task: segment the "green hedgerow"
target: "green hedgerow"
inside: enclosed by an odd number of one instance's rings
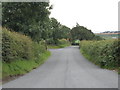
[[[8,62],[10,62],[14,60],[22,58],[20,59],[23,59],[28,60],[32,58],[33,58],[34,55],[33,50],[33,44],[32,40],[28,37],[24,35],[14,32],[12,32],[8,30],[5,28],[3,28],[2,31],[2,53],[3,61]]]
[[[80,47],[83,53],[87,55],[91,61],[95,63],[96,64],[100,65],[102,67],[109,68],[113,69],[111,68],[116,68],[120,67],[120,66],[117,65],[120,65],[120,52],[119,54],[120,48],[120,40],[116,39],[117,40],[109,40],[93,41],[83,41],[80,43]]]
[[[33,42],[30,37],[26,36],[16,32],[13,32],[5,28],[3,28],[2,31],[2,61],[3,59],[2,64],[2,73],[3,79],[7,77],[17,75],[21,75],[26,73],[30,71],[35,68],[37,68],[40,64],[44,63],[45,60],[50,56],[50,52],[46,50],[45,42],[43,40],[38,43],[37,42]],[[1,70],[0,72],[1,74]]]

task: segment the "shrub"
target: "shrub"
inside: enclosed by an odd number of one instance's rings
[[[120,63],[119,59],[120,61],[120,52],[119,54],[120,48],[120,44],[117,43],[120,43],[120,40],[102,40],[100,41],[83,41],[80,43],[80,47],[83,53],[84,54],[88,56],[88,58],[96,64],[100,65],[101,67],[110,68],[117,68],[118,66],[119,61]]]
[[[3,61],[8,62],[9,62],[13,60],[19,59],[19,58],[28,60],[34,57],[32,56],[34,55],[32,51],[33,51],[32,44],[33,44],[32,40],[28,37],[24,35],[16,33],[17,32],[11,32],[5,28],[3,28],[2,31],[3,32],[2,35],[2,53]]]
[[[2,66],[2,75],[3,79],[7,77],[17,75],[21,75],[26,73],[30,71],[35,68],[37,68],[40,64],[44,63],[45,60],[50,56],[50,52],[46,50],[45,43],[43,40],[38,43],[37,42],[33,42],[29,37],[15,32],[12,32],[5,28],[3,28],[2,31],[2,61],[3,59]],[[0,72],[1,74],[1,70]]]
[[[61,48],[63,48],[70,45],[70,42],[68,40],[64,39],[60,39],[59,41],[58,39],[58,46]]]
[[[46,50],[45,45],[42,44],[45,44],[41,41],[39,44],[32,41],[30,37],[14,32],[12,32],[8,30],[5,28],[3,28],[2,31],[3,32],[2,35],[2,53],[3,61],[8,62],[10,62],[14,60],[18,60],[22,59],[25,60],[29,60],[39,56],[40,53],[44,53]]]
[[[48,45],[50,45],[55,44],[55,40],[54,42],[53,38],[50,38],[46,40]]]
[[[59,45],[69,45],[70,43],[68,40],[64,39],[59,39],[58,42]]]
[[[45,52],[46,52],[46,50],[45,43],[42,41],[38,43],[37,42],[33,43],[34,52],[33,50],[34,54],[34,57],[37,59],[40,55],[41,54]]]

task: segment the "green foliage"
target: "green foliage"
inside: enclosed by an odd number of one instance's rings
[[[55,18],[51,18],[51,25],[52,23],[51,28],[52,28],[51,31],[52,33],[49,40],[51,42],[48,42],[56,45],[60,42],[57,40],[62,39],[68,39],[69,38],[70,28],[69,28],[65,26],[60,24]]]
[[[68,44],[69,46],[69,41],[65,39],[60,39],[58,44],[61,45],[66,44],[67,45]]]
[[[54,40],[52,39],[54,38],[50,38],[46,40],[47,44],[50,45],[55,44]]]
[[[34,42],[27,36],[14,32],[12,32],[5,28],[3,28],[2,31],[2,60],[3,60],[2,65],[3,69],[2,67],[3,78],[6,77],[14,75],[18,75],[25,74],[27,72],[28,72],[34,68],[38,67],[41,63],[42,64],[47,57],[50,56],[50,52],[47,51],[45,45],[45,41],[43,40],[38,43]]]
[[[2,23],[3,27],[6,27],[11,29],[15,31],[31,37],[31,39],[37,42],[44,40],[49,41],[48,43],[56,44],[58,43],[58,39],[63,39],[63,38],[67,39],[69,36],[70,28],[66,27],[67,26],[62,25],[54,18],[49,18],[50,13],[50,9],[52,9],[52,6],[48,5],[50,4],[46,2],[3,2],[2,9],[3,13],[2,14]]]
[[[40,38],[44,38],[44,39],[48,37],[49,32],[48,31],[50,28],[50,24],[49,26],[50,21],[49,17],[50,13],[50,8],[49,3],[45,2],[3,2],[2,5],[2,24],[3,26],[11,29],[17,32],[19,32],[29,36],[35,41],[39,42],[42,39]]]
[[[70,42],[68,40],[64,39],[60,39],[58,43],[58,46],[61,48],[63,48],[70,45]]]
[[[5,28],[3,28],[2,31],[3,31],[2,36],[3,36],[2,41],[2,51],[3,61],[7,62],[11,62],[11,61],[19,59],[28,60],[38,57],[39,57],[39,54],[44,53],[46,50],[45,43],[42,41],[38,43],[33,42],[29,37],[15,32],[12,32],[8,30]]]
[[[58,44],[56,45],[48,45],[48,48],[53,49],[62,48],[66,47],[70,45],[70,42],[68,40],[64,39],[60,39],[59,41],[58,39]]]
[[[83,40],[101,40],[102,38],[98,36],[94,36],[96,35],[90,30],[89,30],[83,26],[80,26],[78,23],[75,28],[74,26],[71,31],[71,41],[78,40],[76,39]]]
[[[120,54],[119,52],[120,48],[120,44],[117,43],[120,43],[120,40],[103,40],[101,41],[83,41],[80,43],[80,47],[83,54],[86,54],[84,55],[88,57],[88,59],[89,59],[96,64],[100,65],[101,67],[114,69],[119,67],[118,66],[118,64],[120,68],[120,62],[119,64],[120,60],[119,62],[120,58]]]
[[[50,52],[48,51],[46,52],[41,54],[36,60],[32,59],[28,60],[30,61],[26,60],[16,60],[13,62],[9,63],[3,62],[2,65],[2,77],[3,79],[10,76],[22,75],[26,73],[31,71],[31,70],[36,68],[43,63],[44,63],[45,59],[46,61],[47,59],[50,55]]]
[[[56,49],[61,48],[59,46],[55,45],[48,45],[48,48],[51,49]]]
[[[2,36],[2,51],[3,61],[8,62],[9,62],[13,60],[19,59],[19,58],[28,60],[32,58],[33,58],[34,54],[32,51],[33,51],[33,47],[32,44],[33,44],[32,40],[28,37],[24,35],[16,33],[17,32],[11,32],[5,28],[3,28],[2,31],[3,31]]]
[[[59,35],[60,33],[60,38],[58,39],[64,39],[62,38],[66,39],[70,38],[70,28],[66,27],[68,26],[63,25],[62,24],[60,28],[60,32]]]
[[[45,52],[46,52],[46,48],[44,43],[42,41],[38,44],[37,42],[33,43],[33,51],[32,51],[34,54],[34,58],[37,59],[40,55],[41,54]]]
[[[106,40],[104,38],[99,36],[95,35],[93,39],[94,40]]]

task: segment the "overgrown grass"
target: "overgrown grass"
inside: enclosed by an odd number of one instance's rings
[[[32,69],[36,68],[41,65],[41,64],[45,62],[46,59],[47,61],[47,59],[50,55],[51,53],[48,51],[40,55],[38,59],[34,60],[17,60],[10,63],[3,62],[3,66],[2,64],[3,68],[2,74],[3,78],[2,76],[3,79],[10,76],[22,75],[26,73],[31,71]]]
[[[103,68],[112,69],[114,69],[118,71],[119,72],[120,72],[119,69],[120,71],[119,61],[120,63],[119,59],[120,61],[120,53],[119,55],[120,45],[119,46],[120,41],[118,40],[102,40],[100,41],[82,41],[80,44],[80,48],[81,48],[80,50],[83,55],[89,60],[93,62],[94,64],[98,65]]]

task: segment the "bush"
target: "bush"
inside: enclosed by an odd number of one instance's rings
[[[29,60],[35,58],[33,57],[38,57],[40,53],[44,53],[46,50],[45,45],[42,44],[45,44],[41,41],[39,44],[34,42],[27,36],[14,32],[12,32],[8,30],[5,28],[3,28],[2,31],[3,31],[2,36],[2,53],[3,61],[8,62],[10,62],[14,60],[18,60],[20,59],[25,60]]]
[[[32,58],[33,58],[34,53],[31,51],[33,51],[33,47],[32,44],[33,44],[32,40],[28,37],[24,35],[16,33],[17,32],[11,32],[5,28],[3,28],[2,31],[3,32],[2,35],[2,53],[3,61],[7,62],[11,62],[12,60],[16,60],[22,58],[20,59],[24,59],[28,60]]]
[[[45,52],[46,52],[46,50],[45,43],[42,41],[40,41],[39,44],[37,42],[33,43],[34,52],[33,50],[34,54],[34,57],[37,58],[39,57],[39,55]]]
[[[60,39],[59,41],[58,39],[58,46],[61,48],[63,48],[70,45],[70,42],[68,40],[64,39]]]
[[[63,48],[70,45],[70,42],[68,40],[64,39],[58,39],[57,42],[57,44],[51,43],[52,44],[48,44],[48,48],[52,49]]]
[[[46,50],[45,43],[43,40],[38,43],[34,42],[27,36],[14,32],[12,32],[5,28],[3,28],[2,31],[2,61],[3,59],[2,66],[2,73],[3,79],[10,76],[21,75],[26,73],[32,70],[32,69],[37,68],[40,64],[44,63],[45,60],[50,56],[50,52]]]
[[[69,45],[70,44],[68,40],[64,39],[59,39],[58,41],[58,45]]]
[[[83,41],[80,43],[80,47],[83,54],[85,54],[88,58],[89,59],[95,63],[96,64],[100,65],[102,67],[109,68],[113,69],[111,68],[118,68],[118,64],[120,61],[119,62],[120,58],[120,52],[119,54],[120,48],[120,44],[117,43],[120,43],[120,40],[102,40],[100,41]]]
[[[54,42],[53,38],[50,38],[46,40],[48,45],[50,45],[55,44],[55,40]]]

